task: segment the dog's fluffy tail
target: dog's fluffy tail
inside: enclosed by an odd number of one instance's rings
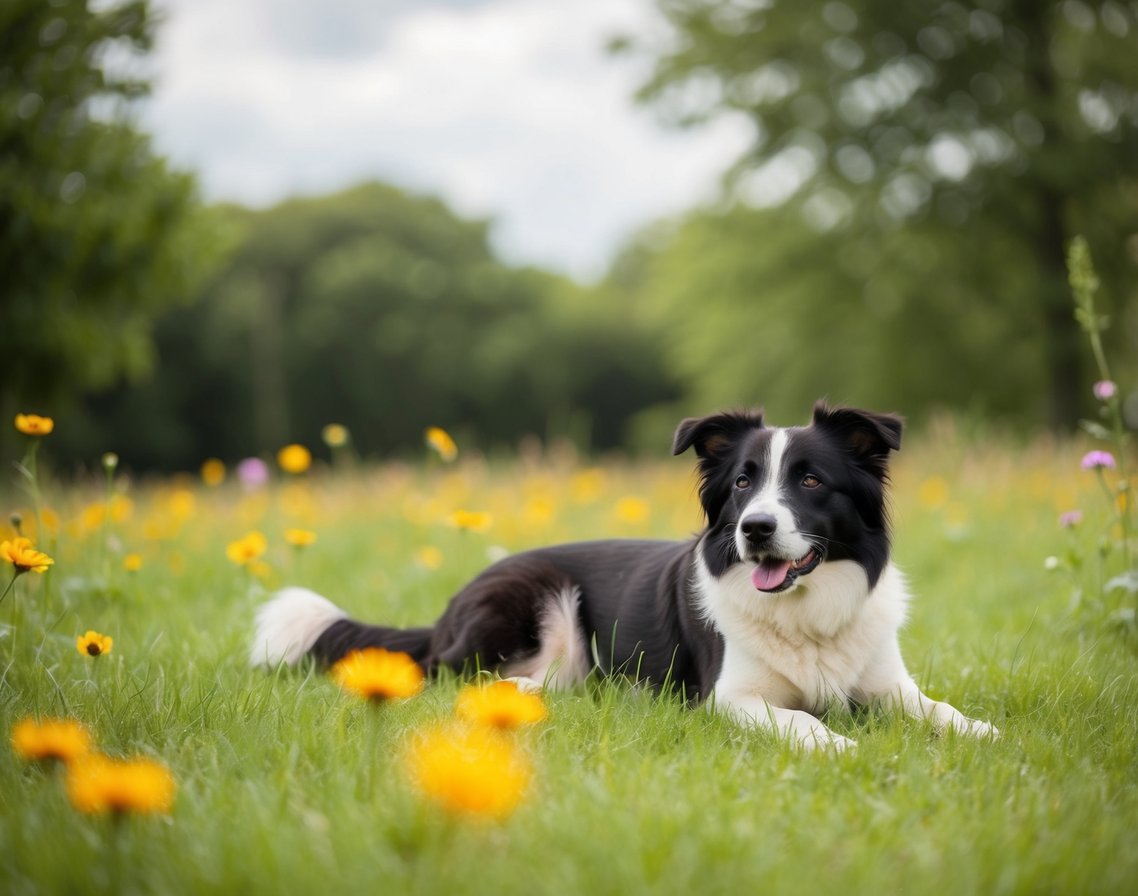
[[[293,665],[308,655],[325,664],[333,663],[351,651],[368,647],[379,647],[407,653],[426,669],[432,628],[401,629],[368,625],[350,619],[345,612],[323,597],[307,589],[292,586],[282,590],[258,609],[250,660],[253,665],[275,666],[280,664]]]

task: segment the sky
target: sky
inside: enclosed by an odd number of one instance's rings
[[[492,243],[508,263],[538,265],[588,282],[600,277],[622,244],[641,226],[716,197],[721,175],[748,143],[749,128],[727,117],[695,130],[669,129],[656,110],[635,104],[633,94],[648,70],[646,58],[612,56],[604,47],[612,36],[659,34],[663,25],[649,0],[155,0],[165,17],[152,63],[154,92],[141,113],[158,149],[181,168],[197,171],[204,198],[264,207],[291,196],[325,194],[372,178],[440,197],[461,216],[492,219]]]

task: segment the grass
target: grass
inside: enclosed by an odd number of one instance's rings
[[[934,736],[924,725],[875,712],[830,715],[828,723],[860,744],[852,754],[802,754],[775,739],[621,684],[601,682],[549,698],[551,720],[515,735],[537,769],[532,789],[518,811],[500,823],[449,817],[410,786],[399,758],[410,733],[450,715],[459,681],[440,680],[414,700],[377,707],[349,698],[313,669],[254,671],[245,662],[253,610],[275,586],[296,582],[321,590],[359,618],[405,624],[428,622],[492,551],[604,535],[683,537],[699,525],[692,478],[684,461],[581,469],[569,457],[313,472],[252,494],[231,483],[210,489],[189,481],[134,483],[113,501],[100,490],[45,485],[44,499],[62,521],[37,542],[58,561],[46,577],[24,576],[0,606],[0,731],[27,716],[64,715],[85,721],[108,753],[158,757],[172,769],[180,790],[169,817],[87,817],[70,808],[57,770],[26,764],[0,747],[0,891],[8,894],[376,891],[398,893],[842,892],[847,893],[1111,893],[1132,891],[1138,872],[1134,827],[1138,814],[1138,677],[1133,649],[1106,621],[1111,606],[1071,605],[1074,588],[1089,597],[1113,570],[1097,551],[1105,517],[1095,513],[1098,484],[1079,468],[1076,445],[972,443],[947,430],[907,446],[895,470],[896,553],[917,594],[902,644],[911,669],[926,691],[1001,727],[998,743]],[[254,527],[268,535],[269,550],[257,575],[228,561],[224,547]],[[115,638],[113,653],[93,660],[77,653],[74,638],[91,627]],[[459,531],[445,521],[459,507],[493,514],[488,532]],[[300,552],[283,544],[282,531],[296,524],[318,532],[318,542]],[[1081,528],[1060,532],[1057,513],[1079,505],[1087,512]],[[125,572],[123,556],[141,553],[141,570]],[[1047,555],[1063,557],[1063,570],[1044,570]]]

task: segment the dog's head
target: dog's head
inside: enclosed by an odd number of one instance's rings
[[[675,455],[694,447],[699,459],[700,499],[709,523],[703,555],[711,573],[717,577],[739,562],[752,566],[751,580],[758,591],[785,592],[827,560],[853,560],[861,565],[872,588],[888,561],[889,543],[886,495],[889,453],[899,448],[903,422],[896,416],[846,408],[831,408],[819,402],[808,427],[774,428],[765,426],[760,412],[724,413],[680,422],[672,447]]]

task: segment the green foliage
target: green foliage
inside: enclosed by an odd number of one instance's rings
[[[0,385],[0,417],[8,421],[18,409],[52,411],[84,389],[106,387],[124,376],[136,378],[148,370],[153,359],[150,331],[154,318],[167,306],[192,292],[208,260],[213,239],[197,209],[192,178],[170,171],[128,119],[128,101],[146,92],[146,82],[129,74],[154,40],[154,19],[147,1],[90,7],[86,0],[9,0],[0,9],[0,271],[0,356],[5,360]],[[6,425],[0,443],[11,437]]]
[[[513,446],[523,435],[566,436],[587,447],[607,448],[622,442],[625,422],[634,411],[674,396],[675,391],[646,340],[625,321],[622,306],[541,271],[507,269],[489,251],[486,223],[459,219],[436,199],[415,196],[382,184],[368,184],[328,197],[292,200],[265,211],[225,209],[226,225],[242,234],[227,266],[205,287],[196,305],[171,311],[158,324],[159,361],[150,382],[91,397],[81,420],[76,414],[57,434],[61,454],[77,459],[113,448],[129,466],[194,469],[208,455],[231,459],[274,450],[293,440],[319,449],[321,428],[333,421],[347,426],[362,453],[418,450],[427,425],[443,425],[471,447]]]
[[[673,284],[673,307],[700,305],[713,320],[704,340],[715,358],[738,351],[739,321],[760,317],[770,326],[794,329],[792,368],[774,367],[767,342],[736,365],[762,393],[773,369],[783,370],[793,384],[820,379],[825,391],[861,401],[864,395],[913,412],[928,402],[1071,425],[1085,406],[1085,358],[1070,311],[1064,268],[1064,245],[1074,232],[1084,232],[1097,253],[1107,301],[1120,313],[1135,318],[1134,194],[1138,187],[1138,120],[1132,46],[1138,23],[1133,7],[1114,2],[968,3],[901,4],[880,0],[804,4],[780,0],[758,4],[688,0],[660,0],[671,31],[662,42],[635,44],[657,62],[640,95],[689,127],[718,114],[741,115],[753,125],[754,141],[730,175],[732,208],[695,216],[650,261],[646,294],[654,298],[658,284]],[[719,269],[704,283],[693,272],[682,286],[671,275],[702,263],[712,229]],[[682,332],[691,319],[682,312],[664,326]],[[787,334],[772,334],[776,352]],[[806,386],[791,397],[801,407]]]

